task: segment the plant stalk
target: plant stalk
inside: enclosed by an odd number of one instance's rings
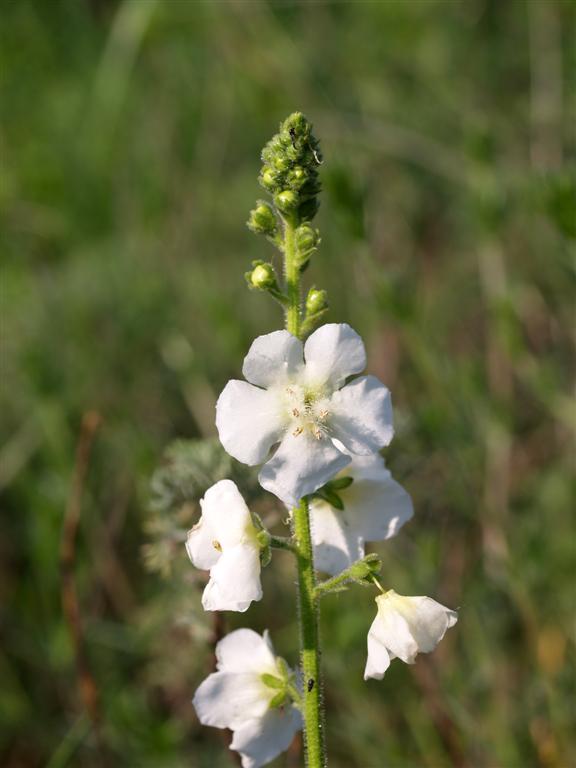
[[[312,543],[310,533],[308,501],[304,498],[293,510],[294,530],[297,546],[298,587],[299,593],[299,623],[301,654],[301,666],[303,679],[302,710],[304,721],[306,760],[306,768],[324,768],[326,762],[323,715],[321,704],[322,685],[320,675],[319,616],[319,600],[316,594],[316,590]]]
[[[303,683],[302,704],[302,713],[304,721],[306,768],[324,768],[326,761],[323,714],[321,703],[322,685],[320,675],[319,604],[316,592],[316,582],[310,526],[308,501],[304,497],[293,510],[293,522],[298,575],[299,607],[299,629]],[[300,337],[301,322],[300,272],[297,259],[294,221],[285,220],[284,242],[286,291],[288,299],[286,310],[286,329],[295,336]]]
[[[295,229],[293,222],[289,220],[285,220],[284,243],[284,249],[285,257],[284,268],[286,284],[286,293],[288,301],[286,307],[286,328],[293,336],[300,337],[300,332],[301,306],[300,285],[300,273],[296,258]]]

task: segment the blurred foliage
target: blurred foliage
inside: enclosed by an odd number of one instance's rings
[[[0,483],[3,513],[0,567],[0,762],[8,768],[117,766],[218,768],[231,764],[224,733],[199,726],[189,700],[211,664],[210,642],[237,625],[270,628],[278,651],[293,662],[297,658],[292,565],[288,553],[276,553],[264,575],[265,599],[243,616],[202,614],[199,601],[204,575],[189,567],[181,540],[196,513],[194,505],[171,504],[204,483],[187,475],[186,449],[167,458],[177,475],[156,474],[151,495],[149,481],[172,440],[213,437],[214,401],[227,379],[240,374],[242,358],[254,336],[280,327],[280,311],[267,297],[245,290],[243,275],[252,261],[272,255],[243,225],[256,196],[260,149],[282,118],[297,108],[308,114],[322,143],[322,244],[306,276],[330,292],[330,320],[350,322],[367,340],[370,372],[385,380],[394,395],[397,435],[386,457],[395,476],[413,494],[417,515],[398,537],[380,548],[385,582],[405,594],[427,594],[461,610],[459,623],[434,654],[409,667],[395,663],[383,682],[362,682],[366,632],[375,609],[368,590],[352,590],[323,602],[328,740],[333,768],[567,767],[576,761],[573,731],[575,554],[573,459],[574,184],[575,6],[570,0],[428,2],[180,2],[169,0],[3,0],[0,30],[2,293],[2,355]],[[97,409],[103,420],[89,461],[76,559],[84,644],[99,696],[102,721],[99,740],[83,712],[73,646],[62,616],[59,547],[82,414]],[[150,549],[172,531],[172,544],[156,563]],[[281,531],[282,509],[260,510]],[[300,766],[297,750],[276,765]],[[146,560],[169,577],[145,569]]]

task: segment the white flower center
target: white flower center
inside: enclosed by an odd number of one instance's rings
[[[288,413],[291,433],[296,437],[309,432],[315,439],[320,440],[328,434],[329,402],[323,390],[318,389],[306,388],[298,384],[292,383],[283,388],[283,400]]]

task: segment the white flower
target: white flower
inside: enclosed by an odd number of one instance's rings
[[[368,656],[364,675],[364,679],[372,678],[382,679],[392,659],[397,657],[409,664],[413,663],[418,652],[428,653],[434,649],[443,637],[447,629],[453,626],[457,621],[457,612],[445,607],[429,597],[421,596],[407,597],[390,590],[376,598],[378,611],[368,634]]]
[[[346,378],[362,371],[367,363],[362,339],[347,324],[327,324],[315,331],[304,344],[286,331],[278,331],[256,338],[244,361],[243,372],[247,382],[235,380],[229,381],[218,400],[216,422],[221,442],[228,453],[243,463],[255,465],[265,461],[273,445],[279,443],[278,449],[261,469],[259,483],[292,507],[304,496],[316,490],[351,461],[346,451],[359,455],[370,455],[389,443],[393,435],[390,392],[374,376],[363,376],[346,383]]]
[[[337,491],[344,505],[344,510],[339,510],[323,499],[315,498],[310,503],[311,530],[314,547],[315,568],[335,576],[365,555],[364,545],[366,541],[380,541],[393,537],[413,515],[413,506],[409,495],[393,478],[385,466],[384,459],[378,454],[367,457],[354,457],[350,465],[339,473],[344,477],[350,477],[354,480],[350,486]]]
[[[210,580],[203,593],[202,604],[206,611],[222,610],[246,611],[252,601],[260,600],[262,596],[260,577],[260,546],[256,536],[258,532],[253,524],[250,512],[235,484],[229,480],[221,480],[209,489],[201,501],[202,515],[200,521],[189,532],[186,544],[188,554],[193,564],[198,568],[210,571]]]
[[[267,763],[288,748],[295,734],[302,726],[301,715],[291,701],[282,695],[283,685],[291,671],[276,657],[267,632],[262,636],[249,629],[238,629],[227,636],[216,645],[217,671],[204,680],[195,693],[193,703],[202,724],[222,728],[231,728],[234,732],[230,748],[241,753],[243,768],[257,768]]]

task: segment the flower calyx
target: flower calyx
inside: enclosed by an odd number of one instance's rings
[[[264,685],[275,692],[273,696],[270,700],[269,707],[271,709],[281,708],[293,703],[298,707],[300,704],[301,697],[295,681],[295,676],[283,658],[277,657],[276,662],[277,674],[263,673],[260,678]]]
[[[309,264],[311,256],[316,252],[321,241],[319,230],[313,228],[307,221],[298,227],[295,231],[296,257],[297,265],[301,273],[305,271]]]
[[[344,503],[338,492],[347,488],[355,481],[351,476],[345,476],[343,477],[339,477],[329,481],[314,493],[311,496],[315,498],[321,499],[327,502],[333,507],[341,511],[344,510]]]
[[[376,576],[380,571],[382,563],[380,557],[375,553],[371,553],[356,562],[337,575],[329,579],[319,583],[316,588],[316,596],[321,597],[331,593],[345,591],[350,583],[354,583],[363,586],[370,586],[373,582]]]

